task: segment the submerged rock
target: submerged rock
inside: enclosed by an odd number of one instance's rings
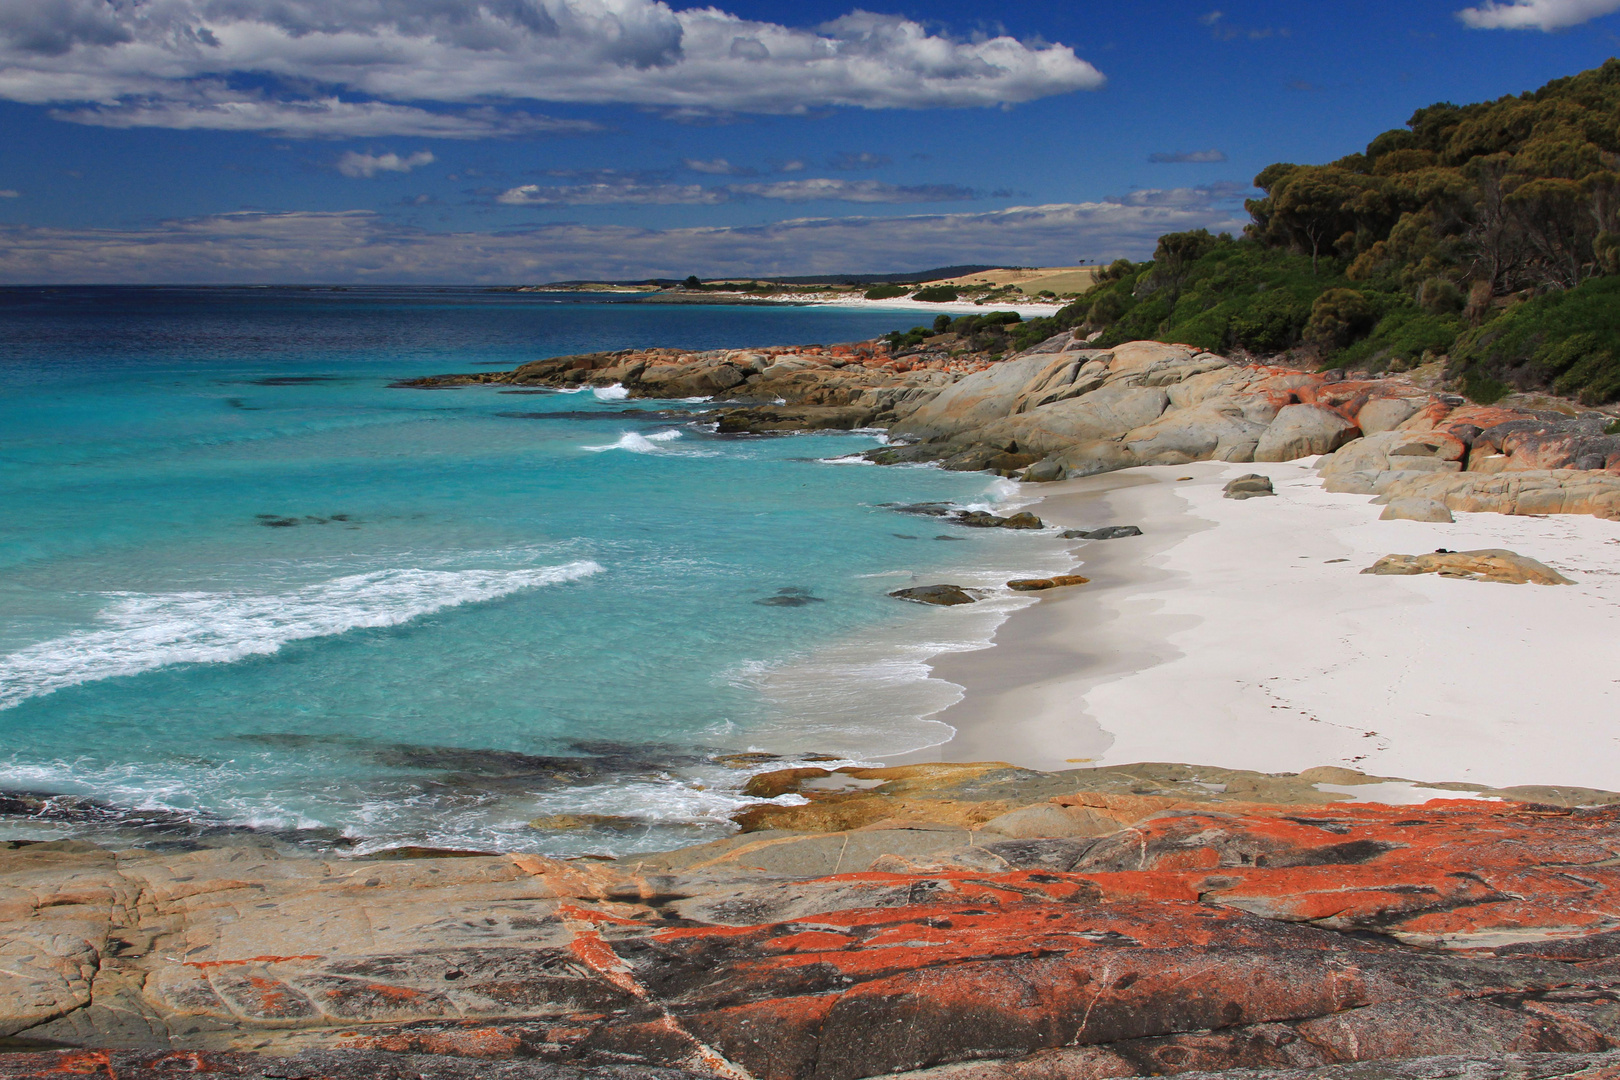
[[[543,831],[569,831],[603,829],[618,832],[641,830],[649,827],[648,820],[625,816],[584,813],[568,814],[542,815],[530,821],[528,827]]]
[[[1224,497],[1231,499],[1242,500],[1259,497],[1275,496],[1273,481],[1268,477],[1258,474],[1248,474],[1231,481],[1223,487]]]
[[[802,587],[789,587],[778,590],[777,595],[753,601],[756,605],[776,607],[802,607],[810,604],[825,602],[823,598],[816,597],[810,590]]]
[[[1362,572],[1363,574],[1404,576],[1435,573],[1441,576],[1515,584],[1569,585],[1575,583],[1539,561],[1502,549],[1484,549],[1468,552],[1438,551],[1434,553],[1416,556],[1398,554],[1386,556]]]
[[[892,597],[914,602],[942,606],[956,606],[978,602],[976,597],[957,585],[939,584],[898,590],[888,593]]]

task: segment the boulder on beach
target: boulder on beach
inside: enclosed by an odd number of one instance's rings
[[[1295,404],[1284,407],[1260,437],[1252,459],[1261,462],[1276,462],[1332,452],[1361,434],[1356,425],[1335,410],[1316,405]]]
[[[1104,540],[1112,540],[1139,536],[1143,535],[1143,531],[1139,526],[1114,526],[1091,530],[1072,529],[1064,531],[1062,535],[1063,539]]]
[[[1242,500],[1259,497],[1274,496],[1275,492],[1272,480],[1260,474],[1246,474],[1227,483],[1223,489],[1224,497],[1231,499]]]
[[[1396,498],[1390,500],[1380,516],[1380,520],[1408,520],[1424,522],[1447,523],[1455,522],[1451,512],[1444,504],[1432,499],[1420,498]]]
[[[1534,559],[1503,549],[1484,549],[1465,552],[1440,551],[1417,556],[1398,554],[1386,556],[1360,573],[1372,575],[1406,576],[1433,573],[1447,577],[1515,584],[1570,585],[1575,583],[1554,569]]]
[[[1009,589],[1021,592],[1036,592],[1088,584],[1091,579],[1077,575],[1061,575],[1050,578],[1013,580],[1006,583]]]
[[[978,599],[960,586],[948,584],[929,585],[892,591],[887,595],[912,602],[941,606],[955,606],[975,603]]]

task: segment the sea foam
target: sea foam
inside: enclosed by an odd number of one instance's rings
[[[592,452],[601,452],[613,450],[623,450],[634,453],[656,453],[663,449],[659,444],[673,441],[683,437],[680,431],[671,429],[644,436],[638,433],[630,432],[623,435],[615,442],[611,444],[591,446],[584,446],[583,449]]]
[[[229,663],[253,656],[273,654],[290,641],[337,635],[353,629],[392,626],[453,606],[492,600],[521,590],[579,579],[602,571],[599,564],[586,560],[555,566],[505,570],[477,569],[449,571],[400,568],[344,576],[283,593],[185,592],[154,594],[107,594],[112,602],[97,615],[101,628],[79,631],[0,656],[0,709],[11,708],[26,700],[78,684],[136,674],[180,663]]]

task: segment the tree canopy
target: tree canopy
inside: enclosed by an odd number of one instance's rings
[[[1198,231],[1166,235],[1148,263],[1117,262],[1098,276],[1096,289],[1052,318],[1018,327],[1020,341],[1078,325],[1107,345],[1134,337],[1160,337],[1220,350],[1270,354],[1287,351],[1328,364],[1400,369],[1444,357],[1451,377],[1464,387],[1553,388],[1597,404],[1620,397],[1620,289],[1620,218],[1620,58],[1549,84],[1536,91],[1471,105],[1440,103],[1416,111],[1405,126],[1378,135],[1362,150],[1325,165],[1275,163],[1254,179],[1263,196],[1246,202],[1252,221],[1241,239]]]

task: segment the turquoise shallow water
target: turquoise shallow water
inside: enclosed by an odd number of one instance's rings
[[[892,328],[897,316],[812,309],[629,305],[470,290],[72,290],[0,292],[0,788],[90,795],[114,807],[178,812],[201,821],[345,836],[366,848],[405,843],[565,852],[651,850],[718,833],[746,774],[712,759],[737,749],[869,759],[939,742],[949,730],[923,716],[954,699],[954,688],[926,679],[929,655],[983,641],[1010,601],[963,613],[891,601],[886,591],[919,580],[984,580],[1063,566],[1058,549],[1036,537],[957,529],[880,506],[937,499],[978,504],[1002,495],[984,476],[836,463],[875,442],[869,434],[723,439],[691,420],[634,415],[661,405],[595,393],[531,395],[390,389],[393,379],[514,364],[545,355],[652,344],[709,347],[857,340]],[[584,832],[531,829],[529,819],[562,812],[616,815],[613,827]],[[11,820],[0,835],[38,828]]]

